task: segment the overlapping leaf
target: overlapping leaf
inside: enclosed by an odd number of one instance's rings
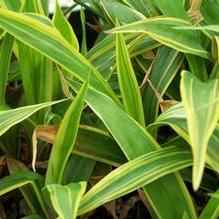
[[[83,214],[109,201],[119,197],[150,183],[163,176],[169,173],[173,173],[174,171],[179,170],[191,165],[192,161],[191,157],[191,153],[186,150],[182,149],[178,149],[173,147],[174,148],[169,148],[163,149],[143,155],[121,166],[113,171],[100,181],[90,190],[83,197],[81,203],[80,202],[79,214]]]
[[[188,134],[188,129],[186,119],[186,115],[185,110],[181,102],[171,107],[160,115],[155,122],[150,124],[147,128],[149,132],[154,133],[155,133],[158,127],[167,125],[171,127],[183,138],[190,144],[190,140]],[[207,162],[214,170],[218,172],[219,170],[219,157],[217,156],[219,152],[219,148],[218,146],[219,140],[218,135],[219,137],[219,127],[217,126],[212,135],[208,143],[207,154]],[[186,144],[183,145],[186,146]]]
[[[84,100],[86,93],[88,85],[88,82],[86,82],[79,92],[66,112],[64,117],[60,125],[60,127],[56,136],[50,156],[49,162],[46,175],[46,184],[61,183],[64,170],[69,157],[73,149],[73,147],[75,143],[76,138],[81,115],[83,108],[84,104]]]
[[[120,89],[124,106],[126,112],[142,125],[144,125],[144,115],[141,97],[140,91],[136,77],[130,60],[129,55],[124,39],[123,35],[120,33],[118,33],[116,39],[116,52],[117,70],[117,74],[118,76]]]
[[[181,91],[183,106],[184,104],[187,119],[188,131],[191,145],[193,152],[194,163],[193,164],[193,187],[197,190],[200,184],[201,179],[203,174],[206,157],[208,142],[217,124],[219,116],[219,80],[214,80],[204,83],[200,81],[190,73],[186,71],[182,72],[181,87]]]
[[[172,49],[165,47],[161,47],[158,49],[157,56],[153,64],[152,71],[149,77],[150,83],[147,82],[143,97],[144,110],[146,122],[148,125],[151,121],[152,123],[156,118],[158,114],[159,104],[159,100],[155,92],[157,91],[161,97],[162,96],[163,96],[167,89],[169,85],[172,81],[180,67],[183,61],[183,55],[180,53]]]
[[[201,43],[197,34],[195,31],[180,31],[174,27],[191,26],[190,22],[180,19],[168,17],[155,17],[146,19],[126,25],[116,28],[107,32],[112,33],[118,32],[129,33],[143,33],[147,34],[159,42],[165,45],[175,49],[182,52],[187,53],[194,54],[203,57],[208,57],[207,51],[202,47]]]
[[[104,94],[96,91],[92,89],[88,89],[88,92],[86,97],[86,101],[91,108],[99,117],[103,122],[119,145],[126,157],[130,160],[134,159],[139,156],[146,153],[150,152],[159,148],[158,144],[146,130],[129,116],[110,98]],[[186,189],[181,178],[174,175],[170,175],[156,181],[149,185],[144,188],[146,196],[149,198],[150,202],[153,206],[157,206],[152,210],[156,210],[155,214],[160,215],[164,218],[174,218],[174,215],[182,215],[186,211],[192,217],[190,218],[195,218],[195,214],[192,202]],[[179,207],[172,209],[170,204],[166,202],[167,194],[172,197],[167,200],[180,200],[179,202],[181,203]],[[81,85],[69,79],[70,83],[69,85],[75,90],[78,91]],[[170,188],[170,182],[172,185]],[[118,117],[120,122],[118,122]],[[169,210],[167,211],[167,207]]]
[[[61,102],[65,100],[59,100],[61,101],[56,101],[43,103],[39,104],[32,105],[21,107],[15,109],[11,109],[5,108],[0,110],[0,136],[4,133],[10,128],[14,125],[17,124],[22,121],[29,117],[33,114],[39,110],[52,105],[55,104],[56,104]]]
[[[55,210],[60,218],[67,219],[75,219],[77,215],[77,212],[79,205],[81,197],[85,191],[86,187],[86,183],[84,182],[80,182],[82,183],[72,183],[65,186],[64,186],[57,184],[48,185],[44,188],[48,190],[50,196],[51,202]]]
[[[45,24],[29,16],[1,9],[0,10],[0,27],[8,32],[16,38],[20,40],[24,43],[35,49],[51,59],[61,66],[69,72],[77,77],[82,80],[85,81],[89,72],[91,76],[90,85],[96,89],[101,91],[107,94],[113,98],[117,103],[119,103],[117,98],[112,90],[97,71],[80,53],[76,51],[74,47],[69,44],[56,29]]]
[[[26,185],[30,184],[31,185],[40,204],[46,216],[48,216],[47,214],[47,210],[46,210],[44,201],[42,197],[41,190],[42,185],[43,187],[43,178],[39,175],[38,174],[27,171],[21,171],[9,176],[7,176],[1,179],[0,182],[0,195],[6,194],[6,193],[19,188]]]
[[[7,82],[8,75],[9,65],[11,58],[12,49],[14,40],[14,38],[8,34],[6,34],[2,40],[0,46],[0,83],[0,105],[6,104],[5,103],[5,97]]]
[[[213,195],[212,193],[212,197],[209,200],[207,204],[202,212],[200,216],[200,219],[204,219],[208,218],[213,219],[217,219],[219,216],[219,190],[217,190]]]
[[[145,16],[138,11],[132,8],[128,7],[120,2],[116,0],[110,0],[112,1],[105,0],[101,0],[101,4],[106,14],[109,18],[115,25],[116,22],[116,20],[117,18],[119,22],[124,24],[125,23],[131,23],[145,18]],[[122,11],[124,13],[119,13]]]
[[[79,51],[79,46],[78,41],[74,32],[70,24],[66,18],[65,17],[59,5],[58,1],[56,1],[56,9],[53,18],[53,22],[55,26],[60,32],[65,39],[78,51]]]

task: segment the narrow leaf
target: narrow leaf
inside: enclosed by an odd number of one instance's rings
[[[208,57],[208,53],[204,49],[202,46],[198,36],[194,31],[190,31],[186,30],[183,32],[175,28],[185,26],[191,27],[191,23],[184,20],[175,18],[167,17],[153,17],[136,22],[116,28],[107,32],[112,33],[118,32],[129,33],[143,33],[147,34],[159,42],[165,45],[175,49],[182,52],[187,53],[194,54],[203,57]]]
[[[80,200],[86,188],[86,183],[84,182],[80,182],[82,183],[72,183],[65,186],[64,186],[57,184],[48,185],[43,189],[47,189],[50,195],[50,198],[53,206],[59,217],[65,219],[75,219],[77,215],[77,211],[79,206]]]
[[[183,55],[180,53],[170,48],[168,48],[163,46],[158,49],[156,58],[155,59],[152,67],[152,71],[148,79],[149,79],[151,83],[147,83],[146,86],[147,85],[144,92],[143,97],[144,110],[146,122],[148,124],[154,121],[156,118],[158,114],[159,106],[159,100],[155,93],[154,88],[153,90],[154,87],[161,97],[164,95],[168,87],[177,73],[183,61]]]
[[[57,0],[56,1],[56,7],[55,12],[53,18],[53,22],[55,26],[60,32],[65,39],[78,51],[79,51],[79,46],[77,38],[70,24],[66,18],[65,17]]]
[[[57,101],[49,102],[38,104],[21,107],[15,109],[11,109],[7,110],[6,109],[0,110],[0,136],[4,133],[10,128],[14,125],[19,123],[29,117],[33,114],[39,110],[52,105],[55,104],[59,103],[66,100],[61,100]]]
[[[89,126],[84,125],[80,125],[79,128],[75,145],[72,152],[75,154],[108,164],[114,166],[118,166],[126,161],[126,159],[124,155],[112,137],[106,132],[102,130]],[[48,126],[44,125],[36,127],[36,138],[44,141],[48,143],[53,144],[56,135],[58,130],[58,125],[50,125]]]
[[[9,66],[10,63],[12,50],[14,39],[11,35],[7,34],[3,37],[3,38],[1,42],[0,49],[0,86],[0,105],[6,104],[5,103],[5,97],[7,82]]]
[[[131,7],[134,8],[138,11],[145,15],[146,17],[150,17],[159,15],[158,11],[157,11],[152,2],[154,1],[150,0],[143,0],[139,1],[135,0],[124,0],[122,1]]]
[[[149,132],[154,134],[156,131],[158,127],[167,125],[174,129],[179,135],[180,136],[185,139],[189,145],[190,141],[188,134],[188,130],[187,123],[186,119],[187,119],[184,107],[183,107],[182,103],[179,103],[174,105],[160,115],[155,122],[150,124],[147,128]],[[218,148],[219,140],[219,126],[217,126],[212,135],[208,143],[207,154],[207,162],[215,171],[219,173],[219,157],[217,156],[219,153],[219,146]]]
[[[217,219],[219,216],[219,189],[215,192],[217,193],[212,194],[212,196],[205,207],[201,214],[199,219],[208,219],[206,218],[213,219]]]
[[[86,101],[91,108],[99,117],[104,123],[112,135],[119,145],[126,157],[130,160],[134,159],[139,156],[146,153],[150,152],[159,148],[159,146],[152,136],[139,124],[134,120],[127,114],[110,98],[104,94],[96,91],[92,89],[88,89],[88,92],[86,97]],[[191,199],[187,190],[182,180],[179,176],[170,175],[156,181],[151,184],[144,187],[146,197],[147,197],[150,202],[150,205],[157,207],[153,209],[155,214],[160,215],[164,218],[171,219],[176,217],[173,215],[182,215],[185,210],[189,214],[191,218],[196,218],[194,208]],[[78,92],[80,85],[72,80],[70,86]],[[179,200],[180,207],[176,207],[172,208],[174,204],[176,199]],[[172,205],[166,202],[167,196],[171,196],[167,200],[173,200]],[[170,188],[170,182],[172,186]]]
[[[193,153],[194,162],[193,167],[193,187],[196,191],[199,186],[201,181],[205,163],[207,150],[208,142],[217,124],[218,119],[219,115],[219,80],[214,80],[204,83],[190,73],[185,71],[182,72],[181,87],[180,85],[181,90],[182,100],[184,105],[187,118],[188,130],[190,140]]]
[[[82,199],[79,210],[79,214],[83,214],[105,203],[115,199],[121,196],[131,192],[156,180],[163,176],[189,166],[192,164],[191,153],[184,149],[179,149],[172,147],[163,149],[146,154],[126,163],[110,173],[100,181],[85,194]]]
[[[69,72],[69,73],[74,75],[81,80],[85,81],[89,71],[90,73],[90,86],[107,94],[113,98],[119,105],[120,103],[118,99],[115,94],[109,86],[94,67],[78,52],[75,49],[71,44],[66,41],[64,37],[60,34],[58,30],[43,23],[37,20],[32,17],[19,13],[12,12],[4,9],[0,9],[0,27],[7,31],[16,38],[43,54],[54,61]]]
[[[128,49],[127,49],[123,35],[121,33],[117,33],[116,42],[116,53],[117,71],[119,82],[120,89],[124,106],[125,111],[137,121],[141,124],[144,125],[144,115],[141,97],[140,90],[138,84],[133,67],[132,66],[129,56]]]
[[[77,135],[80,118],[83,109],[84,103],[84,99],[87,91],[88,83],[89,82],[86,82],[77,95],[68,109],[60,125],[60,127],[56,136],[50,156],[49,162],[46,175],[46,184],[61,183],[64,170],[69,157],[73,149]]]
[[[39,202],[41,206],[44,211],[45,215],[47,215],[47,213],[41,191],[41,187],[43,186],[43,178],[39,175],[35,173],[27,171],[21,171],[9,176],[4,177],[0,179],[0,195],[1,195],[5,194],[15,189],[18,189],[26,185],[31,185]]]
[[[158,0],[153,0],[153,3],[164,15],[172,17],[181,18],[185,20],[189,19],[188,18],[188,16],[184,7],[184,1],[180,0],[164,0],[166,1]]]
[[[131,23],[145,18],[145,16],[138,11],[133,8],[128,7],[120,2],[119,2],[116,0],[110,0],[112,1],[105,0],[101,0],[101,4],[106,14],[113,23],[116,23],[116,19],[118,19],[119,22],[124,24],[125,23]],[[122,14],[121,12],[122,10]]]

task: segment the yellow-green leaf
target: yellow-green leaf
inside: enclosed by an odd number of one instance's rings
[[[191,153],[185,149],[181,149],[173,147],[162,149],[152,152],[148,153],[128,162],[120,167],[113,171],[101,180],[85,194],[81,201],[79,210],[79,214],[83,214],[103,204],[135,190],[150,183],[163,176],[176,171],[182,169],[191,165],[192,163]]]
[[[3,134],[10,128],[14,125],[24,120],[39,110],[57,103],[64,101],[65,100],[61,100],[57,101],[54,101],[38,104],[21,107],[14,109],[9,109],[3,108],[5,109],[0,109],[0,136]]]
[[[73,45],[76,50],[79,51],[79,46],[77,38],[73,30],[73,29],[68,21],[64,15],[62,11],[58,2],[57,0],[56,3],[56,7],[55,12],[53,18],[53,22],[55,26],[60,32],[65,39],[72,45]]]
[[[179,51],[186,53],[194,54],[203,57],[208,58],[208,53],[202,46],[201,42],[197,33],[193,30],[189,30],[181,31],[175,27],[184,27],[186,26],[191,27],[191,23],[184,20],[175,18],[167,17],[154,17],[152,18],[144,19],[140,21],[136,22],[113,29],[107,32],[110,33],[120,32],[127,33],[143,33],[147,34],[159,42],[165,45],[173,48]]]
[[[0,9],[0,27],[27,45],[43,54],[55,62],[68,71],[70,75],[75,76],[79,79],[83,81],[87,79],[88,74],[90,73],[90,86],[105,93],[110,96],[119,104],[121,104],[115,94],[110,87],[96,69],[91,65],[89,61],[85,58],[67,41],[65,39],[56,28],[47,25],[39,20],[39,17],[41,17],[43,21],[44,16],[38,16],[37,15],[38,19],[20,13],[16,13],[5,9]]]
[[[47,189],[49,193],[51,201],[52,204],[59,217],[63,219],[75,219],[77,215],[77,212],[81,198],[85,191],[86,187],[86,182],[81,182],[79,183],[72,183],[65,186],[58,184],[47,185],[44,189]]]
[[[205,164],[208,142],[217,124],[219,116],[219,80],[217,79],[204,83],[190,73],[190,72],[182,71],[181,87],[180,85],[182,100],[184,105],[187,118],[188,131],[191,145],[193,152],[193,157],[194,161],[193,166],[193,186],[196,191],[199,187],[203,173]]]
[[[86,82],[79,92],[66,112],[54,141],[53,147],[50,155],[49,162],[46,175],[46,184],[61,183],[62,181],[63,174],[66,164],[74,146],[78,130],[80,119],[84,104],[84,99],[87,91],[88,83],[89,82]]]
[[[129,57],[128,49],[127,49],[123,35],[121,33],[117,33],[116,42],[116,55],[117,67],[117,71],[119,82],[120,89],[124,106],[125,111],[141,124],[144,125],[145,123],[144,119],[144,115],[141,97],[140,90],[138,84],[132,64]]]

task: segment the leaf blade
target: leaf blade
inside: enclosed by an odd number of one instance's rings
[[[64,117],[60,125],[60,127],[56,136],[50,156],[47,170],[46,175],[46,180],[45,184],[61,183],[64,170],[68,159],[73,149],[76,139],[81,114],[83,109],[84,101],[88,86],[88,80],[83,86],[79,92],[66,112]]]
[[[167,169],[170,167],[169,171],[172,172],[177,169],[180,169],[185,167],[191,165],[192,161],[191,157],[191,153],[185,150],[173,148],[171,147],[167,149],[163,149],[146,154],[126,163],[110,173],[100,181],[90,190],[83,196],[80,206],[79,210],[79,214],[82,214],[95,208],[109,201],[128,193],[154,181],[156,179],[168,173]],[[170,162],[172,155],[174,162]],[[176,169],[172,166],[176,165],[178,167]],[[167,172],[163,169],[162,166],[165,167]]]
[[[191,142],[191,146],[193,151],[194,162],[193,167],[193,187],[196,191],[200,184],[202,176],[204,170],[204,166],[206,159],[206,157],[208,142],[217,124],[219,107],[218,101],[219,97],[219,80],[213,80],[207,83],[203,83],[198,79],[188,72],[182,71],[182,78],[180,87],[181,89],[181,94],[187,117],[187,121],[189,137]]]
[[[143,125],[145,124],[144,120],[144,116],[142,103],[140,91],[134,70],[131,63],[128,52],[123,35],[121,33],[117,33],[116,38],[116,53],[117,71],[119,82],[120,89],[124,106],[126,112],[127,112],[137,121],[141,124]]]

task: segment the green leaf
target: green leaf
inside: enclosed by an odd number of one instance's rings
[[[96,164],[96,161],[91,159],[87,158],[74,154],[72,154],[69,159],[66,165],[65,170],[63,174],[62,184],[65,185],[66,185],[73,182],[78,182],[83,181],[88,182],[90,178]],[[71,173],[74,172],[74,174]]]
[[[186,58],[188,62],[189,68],[192,74],[193,74],[201,80],[203,81],[207,81],[208,79],[208,75],[206,63],[204,58],[196,56],[190,54],[186,54]]]
[[[200,185],[201,179],[203,174],[206,157],[208,142],[217,124],[219,116],[219,80],[214,80],[204,83],[190,73],[183,70],[182,74],[181,85],[180,84],[181,91],[182,101],[184,105],[187,118],[188,131],[191,145],[193,152],[193,157],[194,161],[193,166],[193,187],[196,191]]]
[[[212,194],[212,196],[205,207],[200,216],[199,219],[208,219],[206,218],[213,219],[217,219],[219,216],[219,189],[215,192],[217,193]]]
[[[112,1],[105,0],[101,0],[101,5],[107,16],[108,16],[112,23],[116,24],[116,20],[117,18],[119,22],[125,24],[134,22],[145,18],[145,16],[138,11],[125,5],[121,3],[116,0],[110,0]],[[122,10],[122,14],[121,12]]]
[[[182,103],[179,103],[174,105],[160,115],[154,123],[150,124],[147,128],[149,132],[154,134],[156,131],[158,127],[168,125],[172,127],[178,134],[188,142],[189,145],[190,141],[188,134],[188,130],[187,123],[186,119],[187,119],[184,107],[183,107]],[[217,126],[208,143],[207,154],[207,163],[217,172],[219,172],[219,158],[217,155],[219,152],[219,146],[218,148],[219,140],[219,126]]]
[[[86,16],[83,8],[81,8],[80,13],[81,24],[82,30],[82,36],[81,49],[81,53],[84,55],[88,54],[87,53],[87,38],[86,33],[87,35],[86,30]]]
[[[123,0],[124,4],[125,2],[126,4],[140,12],[147,17],[150,17],[159,15],[158,11],[157,11],[152,2],[154,1],[150,0],[140,0],[142,1],[134,0]]]
[[[204,19],[204,23],[209,25],[210,24],[219,24],[219,19],[218,15],[219,11],[219,4],[218,0],[213,0],[215,1],[201,1],[202,5],[201,3],[201,14],[203,15]]]
[[[4,8],[14,11],[19,11],[21,10],[24,3],[24,0],[15,0],[17,1],[11,0],[0,0],[0,5],[3,9]]]
[[[50,156],[50,157],[46,174],[46,184],[61,183],[63,175],[64,170],[69,157],[73,149],[75,142],[78,130],[80,119],[84,104],[84,100],[87,90],[88,84],[88,80],[81,89],[66,112],[64,117],[60,125],[60,127],[56,136]]]
[[[123,163],[127,161],[124,155],[119,147],[114,140],[107,132],[88,126],[80,125],[80,126],[76,141],[75,146],[73,149],[73,153],[95,160],[115,166],[118,166]]]
[[[119,84],[125,111],[137,121],[141,124],[143,125],[145,124],[144,119],[144,115],[141,97],[140,90],[138,84],[132,64],[129,57],[128,49],[127,49],[123,35],[121,33],[117,33],[116,42],[116,55],[117,71],[119,82]]]
[[[17,42],[18,49],[19,55],[19,61],[21,74],[22,78],[22,82],[24,89],[26,104],[29,105],[40,103],[52,100],[53,82],[54,74],[53,69],[53,65],[52,61],[47,58],[38,52],[37,52],[24,44],[20,42]],[[38,124],[42,123],[44,119],[45,110],[41,110],[34,118]],[[27,60],[27,56],[29,57]]]
[[[131,161],[130,161],[113,171],[101,180],[84,195],[81,201],[79,210],[79,214],[83,214],[94,209],[103,204],[138,189],[143,186],[153,182],[163,176],[176,171],[182,169],[191,165],[192,163],[191,153],[184,149],[178,149],[174,147],[162,149],[141,156]]]
[[[54,61],[69,72],[73,77],[73,75],[80,79],[80,80],[85,81],[89,72],[90,72],[90,86],[107,94],[113,98],[119,105],[120,103],[118,99],[115,94],[109,86],[93,66],[78,52],[77,52],[73,46],[69,44],[59,32],[59,31],[54,28],[47,25],[37,20],[32,17],[2,9],[0,9],[0,27],[7,31],[16,38],[17,38],[24,43],[43,54]]]
[[[28,184],[19,188],[19,189],[25,200],[27,204],[30,208],[31,212],[36,214],[44,215],[44,214],[41,207],[34,190],[30,184]],[[28,171],[28,168],[21,162],[8,157],[6,159],[8,171],[9,171],[10,175],[12,175],[18,172],[27,171]]]
[[[102,9],[99,3],[100,3],[100,0],[94,0],[96,1],[90,0],[75,0],[75,2],[79,4],[85,8],[91,11],[95,14],[96,14],[102,18],[106,19],[105,18],[104,11]]]
[[[43,217],[39,215],[33,214],[35,215],[31,215],[20,218],[22,219],[43,219]]]
[[[77,215],[77,211],[79,206],[80,200],[85,191],[86,187],[86,183],[85,182],[82,182],[78,183],[72,183],[65,186],[64,186],[57,184],[47,185],[44,189],[48,190],[52,204],[59,217],[65,219],[75,219]]]
[[[88,89],[88,92],[86,97],[86,101],[91,108],[98,116],[103,122],[119,145],[126,157],[130,160],[134,159],[139,156],[146,153],[150,152],[159,148],[159,146],[152,136],[139,124],[134,120],[127,114],[110,98],[104,94],[96,91],[92,89]],[[151,184],[144,187],[145,193],[147,198],[150,202],[150,206],[157,206],[153,208],[154,214],[158,215],[168,219],[175,218],[175,215],[182,215],[186,210],[191,218],[196,218],[194,209],[190,198],[187,190],[183,183],[182,179],[178,176],[173,175],[169,175],[156,181]],[[77,91],[79,90],[80,85],[76,82],[69,80],[71,87]],[[175,204],[175,199],[179,200],[180,206],[176,207]],[[170,200],[174,200],[172,204],[170,204]],[[167,198],[167,195],[171,197]],[[169,200],[167,204],[167,199]],[[173,209],[172,206],[175,206]]]
[[[218,63],[219,65],[219,36],[215,36],[213,39],[212,46],[212,56],[217,66]]]
[[[157,17],[151,18],[146,19],[126,25],[108,31],[108,33],[122,32],[125,33],[143,33],[147,34],[159,42],[165,45],[175,49],[182,52],[187,53],[194,54],[206,58],[208,57],[208,54],[202,46],[198,36],[195,31],[191,31],[185,30],[184,32],[177,29],[174,27],[182,27],[186,26],[190,27],[191,23],[184,20],[175,18],[167,17]]]
[[[151,121],[152,123],[156,118],[158,114],[159,106],[159,100],[153,88],[155,88],[161,97],[162,96],[164,95],[168,87],[177,73],[182,64],[183,60],[183,55],[180,53],[172,49],[163,46],[158,48],[157,54],[152,67],[152,71],[149,77],[150,83],[147,82],[143,97],[144,110],[146,122],[148,125]]]
[[[79,46],[77,38],[70,24],[66,18],[65,17],[63,13],[57,0],[56,1],[56,7],[55,12],[53,18],[53,22],[55,26],[60,32],[65,39],[78,51],[79,51]]]
[[[7,34],[3,37],[3,38],[0,45],[0,83],[0,105],[4,105],[5,103],[5,97],[7,82],[9,66],[10,62],[14,39],[11,35]]]
[[[188,18],[186,11],[184,7],[184,1],[180,0],[164,0],[166,1],[158,0],[153,0],[153,3],[164,15],[172,17],[181,18],[185,20],[189,19]]]
[[[87,56],[88,60],[94,65],[103,76],[104,78],[108,78],[116,64],[116,35],[111,35],[107,36],[102,40],[96,44],[92,48],[88,53]],[[136,34],[125,34],[124,37],[127,45],[130,47],[129,45],[133,44],[136,45],[129,50],[131,58],[132,57],[141,54],[155,48],[161,45],[150,37],[144,37],[137,45],[134,43],[136,40]]]
[[[204,26],[188,26],[174,27],[174,29],[189,30],[205,30],[215,32],[218,36],[219,32],[219,25],[208,25]]]
[[[46,216],[47,214],[47,209],[46,211],[44,200],[42,196],[41,189],[41,188],[43,185],[43,178],[39,175],[35,173],[28,171],[20,171],[22,172],[18,172],[9,176],[4,177],[0,179],[0,195],[6,194],[7,193],[15,189],[21,188],[23,186],[27,185],[31,185],[40,204]]]
[[[66,100],[61,100],[57,101],[49,102],[38,104],[21,107],[14,109],[0,109],[0,136],[4,133],[10,128],[14,125],[19,123],[29,117],[33,114],[39,110],[52,105],[55,104],[59,103]]]

